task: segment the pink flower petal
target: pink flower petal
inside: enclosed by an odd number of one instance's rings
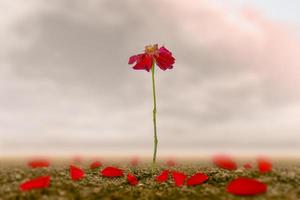
[[[177,171],[173,172],[172,171],[173,179],[174,181],[176,186],[178,187],[182,187],[185,181],[186,177],[186,176],[185,174],[181,172],[175,172]]]
[[[102,176],[107,177],[120,177],[124,175],[123,172],[124,171],[120,169],[115,167],[107,167],[101,171]]]
[[[156,179],[157,182],[160,183],[167,181],[169,176],[169,170],[165,170],[161,172],[160,175],[157,176]]]
[[[134,186],[138,184],[138,178],[137,180],[136,176],[132,175],[134,174],[128,173],[127,178],[127,182],[128,180],[129,184],[134,185]]]
[[[51,176],[40,176],[42,177],[38,177],[25,182],[20,185],[20,190],[25,191],[33,189],[45,188],[49,187],[51,178],[49,177]]]
[[[206,174],[202,173],[196,173],[187,180],[187,185],[189,186],[193,186],[201,184],[206,181],[207,181],[209,177]]]
[[[267,187],[265,184],[254,179],[248,178],[237,178],[229,183],[227,186],[227,192],[232,193],[230,194],[245,196],[255,195],[259,194],[264,193],[267,191]]]
[[[70,170],[69,168],[70,172],[70,175],[73,181],[74,180],[79,180],[83,178],[84,178],[84,171],[81,169],[72,165],[70,165]]]

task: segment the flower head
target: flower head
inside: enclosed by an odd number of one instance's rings
[[[139,70],[145,70],[149,72],[153,65],[154,64],[155,64],[161,68],[162,70],[171,69],[173,68],[173,64],[175,63],[175,58],[173,57],[171,52],[163,46],[159,48],[157,43],[153,45],[147,45],[145,48],[144,53],[131,56],[129,59],[128,64],[135,64],[132,69]]]

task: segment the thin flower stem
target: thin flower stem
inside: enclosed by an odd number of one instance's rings
[[[153,111],[153,117],[154,133],[154,149],[153,158],[152,167],[152,171],[153,173],[156,169],[156,162],[157,146],[158,142],[157,135],[156,116],[156,99],[155,82],[155,75],[154,77],[155,71],[155,66],[154,62],[151,69],[152,73],[152,83],[153,99],[154,106]]]

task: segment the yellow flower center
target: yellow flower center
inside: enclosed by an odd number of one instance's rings
[[[145,48],[145,52],[148,54],[153,55],[158,54],[158,44],[154,44],[156,45],[147,45]]]

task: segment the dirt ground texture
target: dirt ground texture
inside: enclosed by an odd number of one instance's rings
[[[74,199],[82,199],[127,200],[142,199],[146,200],[175,199],[189,200],[193,199],[222,200],[248,199],[262,200],[266,199],[275,200],[300,200],[300,162],[287,162],[279,161],[273,164],[273,171],[265,174],[260,174],[255,167],[251,170],[240,167],[236,170],[232,171],[221,169],[209,164],[198,162],[193,162],[178,164],[173,167],[169,167],[164,165],[160,165],[156,173],[152,175],[150,164],[144,163],[134,167],[129,164],[115,163],[104,163],[103,166],[97,169],[90,169],[88,162],[75,165],[83,168],[86,174],[84,179],[77,181],[71,180],[69,172],[69,163],[52,164],[46,168],[37,168],[33,169],[24,164],[9,163],[2,161],[0,164],[0,200],[12,199],[39,199],[44,200],[51,199],[55,200]],[[258,179],[268,185],[268,191],[264,194],[248,197],[235,196],[226,192],[226,184],[237,177],[249,177]],[[205,173],[209,176],[209,180],[203,184],[193,187],[184,186],[181,188],[176,187],[171,177],[166,183],[157,183],[154,178],[162,169],[178,170],[190,175],[199,172]],[[99,171],[105,167],[112,165],[117,166],[125,170],[125,175],[129,172],[135,173],[139,180],[139,184],[136,186],[129,185],[125,177],[117,178],[108,178],[100,176]],[[49,187],[44,189],[37,189],[29,191],[20,191],[19,187],[20,183],[33,178],[50,174],[51,178],[51,183]]]

